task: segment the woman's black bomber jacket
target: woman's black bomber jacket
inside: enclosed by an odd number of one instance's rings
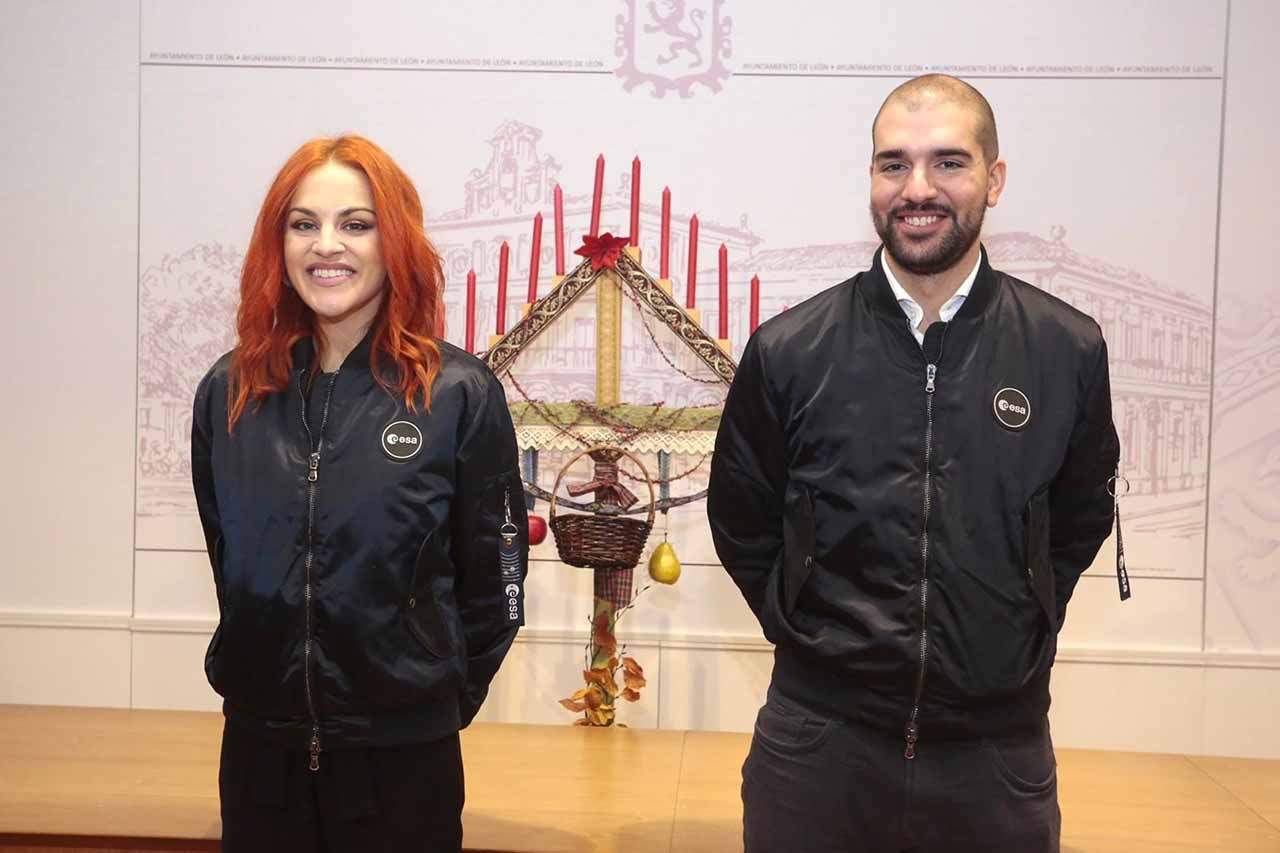
[[[346,746],[385,746],[428,741],[454,733],[473,719],[521,621],[510,603],[527,570],[527,519],[513,428],[502,385],[481,361],[444,341],[439,342],[442,364],[431,393],[430,410],[411,411],[374,381],[368,336],[334,374],[310,373],[314,352],[309,338],[293,346],[291,386],[247,407],[231,435],[227,429],[229,353],[221,358],[201,381],[194,401],[191,474],[216,585],[220,619],[204,661],[209,682],[222,697],[228,720],[290,746],[311,749],[314,765],[320,750]],[[520,579],[504,578],[499,565],[499,531],[509,518],[519,531]],[[307,397],[316,395],[311,421],[307,423]]]

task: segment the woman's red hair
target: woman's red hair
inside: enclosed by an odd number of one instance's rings
[[[286,282],[283,247],[288,208],[300,183],[309,172],[328,162],[336,162],[362,172],[370,182],[387,281],[383,298],[372,326],[371,368],[377,382],[390,393],[403,398],[408,409],[415,412],[418,398],[430,410],[430,388],[440,368],[440,351],[435,341],[443,334],[443,270],[441,260],[424,233],[422,203],[410,179],[381,148],[361,136],[312,139],[300,147],[281,168],[264,199],[244,261],[237,319],[238,342],[232,358],[229,388],[228,431],[232,430],[250,402],[288,387],[292,367],[291,348],[299,339],[313,335],[313,313]],[[391,367],[394,381],[387,379],[385,367]]]

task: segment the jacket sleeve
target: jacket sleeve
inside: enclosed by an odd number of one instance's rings
[[[465,426],[458,448],[454,502],[452,506],[451,554],[456,574],[455,592],[464,635],[467,664],[466,679],[460,699],[462,726],[468,725],[481,707],[491,682],[515,638],[519,626],[509,623],[499,559],[499,535],[509,505],[512,521],[518,527],[521,546],[522,585],[528,570],[528,524],[514,430],[501,383],[490,374],[470,423]]]
[[[213,398],[214,374],[213,369],[198,385],[194,399],[191,432],[191,467],[192,483],[199,516],[214,577],[219,606],[223,600],[222,580],[217,555],[221,533],[221,525],[213,478],[212,453],[213,420],[215,407]]]
[[[1089,567],[1112,528],[1115,501],[1108,490],[1109,479],[1116,473],[1119,458],[1119,442],[1112,418],[1107,349],[1100,336],[1096,351],[1081,376],[1082,389],[1076,418],[1064,461],[1050,488],[1050,555],[1054,573],[1057,610],[1060,628],[1065,619],[1066,607],[1081,574]]]
[[[783,547],[782,513],[786,479],[786,442],[778,414],[770,398],[759,335],[749,339],[727,397],[717,435],[711,469],[707,509],[714,546],[720,560],[759,621],[762,616],[762,606],[768,578]]]

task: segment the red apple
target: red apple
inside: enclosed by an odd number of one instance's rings
[[[546,520],[538,515],[528,515],[529,544],[532,546],[540,545],[546,538],[548,527]]]

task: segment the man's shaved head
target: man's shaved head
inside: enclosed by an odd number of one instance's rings
[[[973,113],[976,121],[977,141],[982,150],[984,159],[989,165],[995,162],[999,155],[998,139],[994,114],[987,100],[977,89],[965,82],[954,77],[938,74],[929,74],[914,78],[902,84],[892,91],[881,106],[873,123],[873,152],[875,148],[875,128],[884,110],[891,105],[899,105],[911,112],[941,103],[954,103]]]
[[[1007,166],[999,157],[995,124],[989,103],[974,87],[946,75],[927,75],[907,81],[889,94],[873,122],[873,155],[869,170],[871,181],[870,208],[873,224],[884,245],[887,256],[905,273],[927,277],[948,272],[963,263],[971,268],[979,254],[978,242],[986,208],[995,206],[1004,188]]]

